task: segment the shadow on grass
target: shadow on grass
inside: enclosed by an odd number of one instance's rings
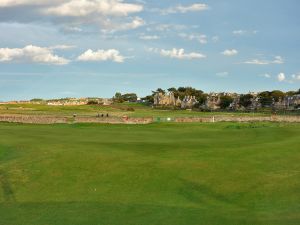
[[[4,200],[7,202],[15,202],[15,195],[12,187],[10,183],[6,172],[2,170],[0,170],[0,188],[1,188],[3,192]]]
[[[210,208],[208,207],[188,207],[183,205],[179,206],[156,205],[146,204],[122,203],[84,202],[50,202],[36,203],[33,202],[29,203],[0,203],[0,224],[11,225],[90,225],[180,225],[231,225],[235,224],[252,225],[273,224],[271,225],[291,224],[299,224],[299,216],[292,213],[286,214],[280,214],[272,212],[267,213],[266,215],[243,210],[232,209],[223,206]]]
[[[208,202],[219,202],[227,204],[234,204],[234,201],[230,198],[221,194],[216,192],[207,186],[206,185],[198,184],[199,183],[183,180],[182,181],[183,185],[179,192],[179,194],[189,201],[198,204],[204,204]]]

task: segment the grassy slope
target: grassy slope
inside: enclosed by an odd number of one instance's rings
[[[224,115],[241,115],[250,116],[255,115],[251,113],[240,113],[236,112],[232,113],[228,112],[202,112],[182,110],[167,110],[153,109],[149,106],[137,103],[124,103],[122,104],[117,104],[110,106],[97,106],[93,105],[71,106],[52,106],[44,105],[28,104],[6,105],[0,105],[0,114],[17,114],[50,115],[60,115],[71,116],[75,113],[79,115],[87,115],[94,116],[98,113],[108,113],[112,116],[119,116],[128,115],[132,117],[194,117],[201,116]],[[254,113],[257,115],[270,115],[270,111],[266,113]],[[128,108],[134,108],[135,111],[127,111]]]
[[[300,224],[300,125],[286,124],[243,124],[221,123],[219,124],[153,124],[144,126],[138,125],[129,126],[123,125],[34,125],[0,124],[0,224],[7,225],[127,225],[142,225],[230,224]]]

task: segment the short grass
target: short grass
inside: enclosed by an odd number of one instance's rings
[[[251,225],[300,224],[300,125],[294,124],[264,123],[243,124],[233,123],[199,124],[171,124],[129,125],[91,125],[87,124],[59,125],[25,125],[0,123],[0,225],[7,225],[174,225],[247,224]]]

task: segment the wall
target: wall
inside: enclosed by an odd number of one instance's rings
[[[31,115],[19,115],[15,114],[17,115],[0,115],[0,122],[9,122],[20,123],[41,124],[47,124],[68,123],[97,123],[118,124],[145,124],[152,123],[154,119],[150,118],[128,118],[110,117],[106,118],[90,117],[82,117],[78,116],[74,118],[72,117],[63,117],[53,116]]]

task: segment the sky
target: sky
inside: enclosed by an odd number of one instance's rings
[[[149,94],[158,88],[189,86],[208,92],[229,92],[246,93],[250,91],[279,90],[298,90],[300,86],[300,0],[294,0],[183,0],[31,0],[0,0],[0,101],[15,100],[28,100],[34,98],[93,97],[112,97],[116,92],[129,93],[135,92],[141,97]]]

